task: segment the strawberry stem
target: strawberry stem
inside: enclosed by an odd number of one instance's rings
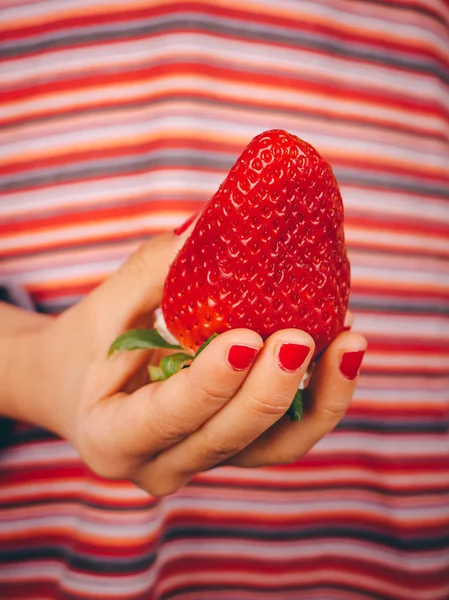
[[[154,382],[159,381],[163,381],[165,378],[161,368],[157,366],[153,365],[149,365],[148,367],[148,371],[150,378],[151,381]]]
[[[286,414],[290,417],[291,421],[300,421],[303,416],[303,389],[298,389],[290,406]]]
[[[116,352],[121,350],[152,349],[161,349],[184,350],[181,346],[170,344],[163,339],[157,331],[139,329],[126,332],[117,338],[110,347],[108,355],[110,356]],[[214,333],[211,337],[209,337],[197,351],[194,356],[188,354],[184,352],[180,352],[168,355],[163,358],[158,366],[150,365],[148,368],[151,381],[164,381],[179,371],[190,366],[191,362],[203,351],[218,334]],[[303,413],[302,390],[298,389],[287,413],[292,421],[301,421]]]
[[[156,330],[140,329],[134,329],[123,334],[116,338],[110,347],[108,353],[108,357],[118,351],[123,350],[162,349],[175,349],[180,350],[184,349],[180,345],[176,345],[166,342]]]
[[[168,355],[162,358],[160,362],[159,367],[162,372],[164,380],[167,379],[181,370],[185,366],[190,364],[193,359],[191,355],[182,352]]]
[[[196,352],[194,356],[195,359],[218,335],[217,333],[214,333],[206,340]]]

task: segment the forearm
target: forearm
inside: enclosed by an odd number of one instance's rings
[[[42,333],[52,321],[51,317],[14,307],[4,303],[0,303],[0,416],[5,416],[17,420],[27,421],[40,425],[46,426],[48,420],[46,416],[45,399],[40,391],[42,387],[42,378],[46,376],[43,357],[43,349],[39,347]]]

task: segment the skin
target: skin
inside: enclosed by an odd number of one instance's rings
[[[56,318],[35,314],[0,303],[0,414],[18,420],[27,421],[50,430],[73,443],[90,469],[105,478],[128,480],[155,496],[165,496],[178,490],[197,473],[222,464],[251,467],[290,463],[298,460],[335,427],[349,407],[357,381],[346,379],[338,369],[343,352],[365,350],[367,342],[361,334],[350,331],[342,333],[319,359],[309,382],[306,414],[301,422],[292,422],[284,415],[306,371],[313,352],[313,340],[307,333],[293,329],[279,331],[264,342],[254,330],[238,329],[219,335],[190,366],[164,382],[148,383],[146,365],[159,362],[162,353],[145,351],[121,352],[107,358],[108,347],[117,336],[130,328],[151,326],[154,311],[160,304],[164,280],[169,266],[193,226],[179,237],[171,233],[153,238],[138,249],[120,269],[80,302]],[[309,357],[299,370],[293,373],[282,370],[277,359],[278,349],[284,341],[310,346]],[[253,365],[245,371],[234,371],[227,361],[228,350],[234,343],[261,349]]]

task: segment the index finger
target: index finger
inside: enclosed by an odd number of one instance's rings
[[[120,396],[111,398],[108,402],[117,402],[116,429],[111,434],[131,456],[147,459],[189,436],[200,427],[227,403],[233,397],[244,381],[260,349],[263,345],[263,341],[257,333],[246,329],[235,329],[222,334],[212,341],[194,361],[188,369],[184,369],[165,381],[146,385],[127,397]]]

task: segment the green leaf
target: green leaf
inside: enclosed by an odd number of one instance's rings
[[[124,333],[115,340],[109,349],[108,356],[110,356],[117,351],[124,350],[152,349],[182,349],[182,346],[170,344],[164,340],[156,330],[140,329],[136,329]]]
[[[151,381],[154,382],[159,381],[163,381],[165,378],[161,368],[157,366],[151,365],[149,365],[148,370],[150,378]]]
[[[207,339],[197,351],[194,357],[195,358],[212,342],[218,335],[217,333],[213,333],[212,336]]]
[[[165,380],[167,379],[182,369],[186,363],[192,361],[194,357],[185,353],[175,353],[164,357],[160,362],[160,368],[162,372]]]
[[[292,421],[300,421],[303,416],[303,402],[302,398],[303,394],[303,390],[298,389],[292,402],[286,414],[289,415]]]

